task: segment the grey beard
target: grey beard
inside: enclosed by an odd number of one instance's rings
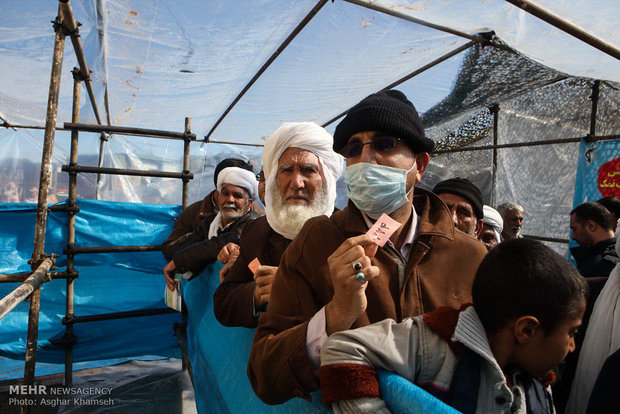
[[[278,188],[276,185],[273,192],[272,190],[273,208],[274,217],[280,225],[284,227],[286,231],[296,235],[301,229],[308,219],[324,214],[327,203],[328,196],[326,186],[324,186],[315,194],[314,199],[311,200],[310,205],[296,205],[298,204],[289,205],[285,204]]]
[[[220,209],[220,213],[223,219],[227,221],[231,222],[239,218],[245,214],[244,208],[239,209],[235,206],[237,205],[233,205],[236,209],[233,211],[224,208]]]

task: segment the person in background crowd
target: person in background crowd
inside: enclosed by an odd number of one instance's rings
[[[170,245],[179,238],[183,237],[197,229],[206,217],[218,212],[216,195],[217,189],[213,189],[205,198],[190,205],[182,211],[180,215],[176,218],[172,232],[164,243],[162,243],[162,253],[167,261],[172,260],[172,255],[170,249]],[[231,167],[237,167],[245,169],[249,171],[253,171],[252,165],[247,162],[240,159],[232,158],[227,158],[218,163],[214,171],[214,184],[217,188],[217,179],[219,174],[224,168]],[[252,209],[260,215],[262,211],[258,205],[253,202]]]
[[[500,214],[495,209],[485,204],[483,207],[484,216],[483,221],[483,228],[478,238],[485,246],[489,250],[498,245],[501,241],[501,233],[503,230],[503,220]]]
[[[265,191],[266,183],[265,179],[264,170],[262,167],[257,177],[258,181],[258,188],[259,198],[264,207],[265,205]]]
[[[579,244],[579,248],[571,248],[571,252],[577,264],[577,268],[584,277],[607,277],[618,261],[618,256],[614,250],[615,242],[613,229],[614,224],[610,212],[600,204],[595,202],[588,202],[577,206],[570,214],[571,238]]]
[[[523,207],[512,202],[506,202],[501,204],[496,208],[502,217],[504,225],[501,235],[503,240],[509,240],[515,238],[522,238],[521,232],[524,217],[523,215],[524,211]]]
[[[332,214],[336,197],[336,183],[344,167],[343,157],[332,150],[333,138],[326,130],[312,122],[292,122],[283,124],[269,138],[263,150],[263,163],[265,175],[266,215],[248,224],[240,237],[240,252],[233,265],[230,260],[226,266],[231,266],[214,295],[214,310],[216,318],[225,326],[235,326],[256,327],[260,313],[264,311],[269,300],[272,283],[283,253],[308,219],[317,216]],[[256,258],[261,263],[253,274],[248,265]]]
[[[486,251],[482,244],[454,228],[449,212],[437,196],[414,186],[419,183],[426,169],[434,143],[426,137],[414,106],[400,91],[389,90],[370,95],[352,108],[335,130],[333,148],[346,158],[345,180],[349,202],[347,207],[329,217],[321,216],[308,220],[283,254],[272,288],[268,309],[260,317],[248,364],[248,376],[256,394],[267,404],[281,403],[294,397],[311,398],[309,393],[319,388],[317,373],[321,346],[330,334],[391,318],[398,321],[446,305],[457,308],[470,300],[473,276]],[[368,231],[384,214],[395,221],[392,234],[382,248]]]
[[[589,401],[591,406],[599,408],[599,410],[593,412],[598,414],[606,412],[610,413],[618,411],[620,398],[617,394],[620,388],[615,388],[616,396],[606,396],[598,394],[593,391],[598,376],[603,375],[599,388],[605,389],[607,382],[613,381],[612,377],[601,371],[606,360],[620,348],[620,263],[616,263],[596,300],[585,335],[577,366],[575,377],[572,384],[569,400],[567,404],[567,413],[576,414],[585,414]],[[620,255],[620,219],[616,228],[615,243],[615,252]],[[613,365],[615,360],[616,367],[620,367],[618,357],[614,357],[609,364]],[[615,371],[616,385],[620,379],[620,369]]]
[[[207,216],[196,230],[174,241],[169,245],[168,250],[172,257],[168,264],[163,269],[167,284],[174,291],[174,273],[182,273],[191,272],[195,278],[207,265],[215,261],[222,247],[229,243],[238,244],[238,236],[248,222],[258,217],[258,214],[251,210],[252,203],[258,196],[256,176],[253,172],[237,167],[226,167],[219,172],[215,197],[219,211]]]
[[[576,351],[566,359],[560,381],[554,387],[554,396],[559,412],[563,412],[570,395],[572,385],[585,336],[596,301],[607,281],[610,273],[618,261],[618,256],[614,248],[615,242],[610,212],[597,202],[586,202],[573,209],[570,214],[571,238],[580,245],[569,249],[575,261],[579,272],[585,277],[589,287],[589,294],[583,320],[582,330],[575,337]]]
[[[620,220],[620,197],[614,196],[604,197],[596,202],[600,204],[606,208],[610,213],[612,217],[612,223],[616,223],[619,218]]]
[[[19,203],[19,193],[18,188],[15,182],[11,181],[4,185],[0,193],[0,203]]]
[[[477,186],[467,179],[456,177],[438,183],[432,190],[447,206],[450,211],[454,225],[460,230],[469,235],[477,238],[481,233],[483,226],[483,203],[481,193]]]

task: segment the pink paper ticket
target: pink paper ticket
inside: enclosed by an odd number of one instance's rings
[[[383,247],[392,234],[401,226],[401,224],[384,213],[375,223],[368,231],[366,234],[372,237],[379,246]]]
[[[260,265],[261,265],[259,260],[257,259],[259,258],[255,258],[248,264],[248,268],[253,272],[251,273],[256,273],[257,270]]]

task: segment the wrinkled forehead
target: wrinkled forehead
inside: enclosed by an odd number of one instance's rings
[[[473,207],[471,202],[467,199],[457,194],[452,193],[448,192],[444,192],[437,195],[439,198],[450,207],[454,206],[459,205],[465,206],[469,208],[473,211]]]
[[[240,193],[244,195],[245,195],[247,191],[245,188],[231,184],[226,183],[222,183],[221,188],[221,192],[234,193]]]
[[[283,152],[278,161],[278,165],[290,164],[299,163],[309,163],[314,164],[318,166],[320,165],[318,157],[310,151],[295,147],[289,147]]]

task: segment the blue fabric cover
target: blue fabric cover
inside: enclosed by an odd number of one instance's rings
[[[378,372],[380,388],[382,396],[392,413],[433,414],[459,414],[460,412],[449,406],[414,384],[408,380],[392,372],[380,370]]]
[[[189,311],[188,328],[188,347],[193,370],[196,401],[199,413],[320,413],[329,412],[321,403],[320,392],[313,393],[311,403],[298,398],[278,406],[270,406],[261,402],[252,391],[246,372],[247,363],[254,330],[243,328],[228,328],[219,324],[213,315],[213,294],[219,282],[220,263],[216,262],[195,279],[183,284],[184,299]],[[160,251],[134,253],[86,254],[76,255],[75,264],[80,276],[75,282],[75,315],[86,315],[142,309],[164,308],[163,291],[165,285],[162,270],[166,263]],[[133,358],[181,357],[172,325],[181,320],[180,314],[161,315],[76,324],[73,329],[78,341],[74,349],[74,369],[109,365]],[[180,210],[179,206],[142,204],[79,200],[80,211],[76,218],[76,246],[145,245],[159,244],[166,239]],[[64,279],[43,284],[41,297],[36,376],[64,372],[64,348],[53,344],[54,340],[63,337],[66,292]],[[27,262],[32,254],[36,204],[0,204],[0,273],[13,273],[31,270]],[[28,303],[22,303],[0,321],[0,379],[21,378],[23,373],[28,314]],[[454,409],[443,410],[436,408],[445,405],[406,380],[391,373],[380,373],[380,382],[383,395],[393,412],[442,413],[456,413]],[[47,224],[45,252],[60,254],[56,263],[60,271],[65,270],[66,257],[61,254],[66,244],[66,213],[49,212]],[[0,284],[0,298],[16,288],[16,283]]]
[[[166,263],[160,251],[139,253],[83,254],[75,256],[75,265],[80,277],[74,281],[74,313],[78,316],[143,309],[166,308],[163,299],[164,281],[162,270]],[[99,366],[141,356],[179,357],[180,353],[172,327],[181,317],[177,314],[162,315],[75,324],[73,329],[78,341],[73,352],[74,362],[93,362],[77,365],[76,368]],[[174,218],[181,211],[179,206],[141,204],[78,200],[80,211],[76,217],[76,246],[154,245],[163,242],[171,230]],[[66,280],[54,280],[43,285],[40,310],[36,376],[64,372],[64,347],[52,344],[64,335],[64,327],[61,321],[65,314]],[[36,216],[36,204],[0,204],[0,273],[28,272],[31,268],[27,263],[33,251],[34,227]],[[23,302],[0,321],[0,379],[22,378],[27,333],[28,303]],[[56,264],[60,271],[65,270],[67,256],[61,255],[66,243],[67,213],[49,212],[47,222],[45,252],[59,254]],[[0,298],[17,288],[17,283],[0,284]]]

